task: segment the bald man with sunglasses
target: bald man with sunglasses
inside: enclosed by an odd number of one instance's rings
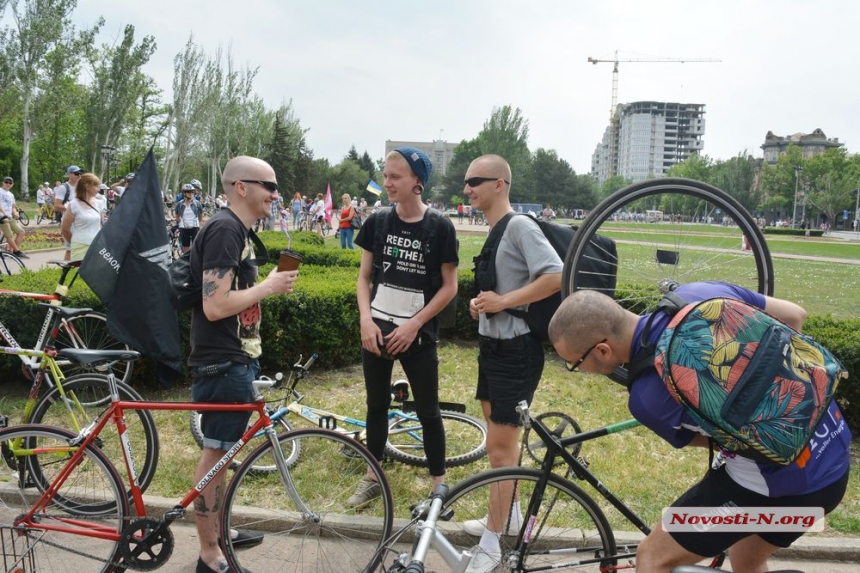
[[[475,283],[480,292],[470,302],[470,315],[479,322],[478,384],[476,394],[488,424],[487,453],[492,468],[518,465],[520,422],[516,407],[520,400],[531,402],[544,368],[544,350],[539,338],[531,332],[525,320],[503,311],[510,309],[526,310],[528,304],[545,298],[560,290],[562,262],[534,220],[529,217],[515,215],[509,201],[512,173],[507,160],[497,155],[485,155],[473,161],[466,172],[464,194],[470,201],[473,211],[482,210],[491,228],[509,217],[495,255],[495,284],[490,284],[480,264],[476,266]],[[481,538],[466,573],[490,572],[501,560],[499,537],[505,524],[510,523],[507,531],[519,530],[522,511],[516,503],[509,522],[506,510],[514,493],[511,481],[491,490],[489,512],[484,519],[467,521],[464,525],[465,532]]]
[[[279,272],[274,268],[262,282],[257,282],[257,258],[265,253],[254,253],[250,241],[250,230],[257,219],[268,216],[272,202],[278,200],[278,187],[274,171],[270,165],[261,159],[242,156],[229,160],[221,177],[223,187],[231,206],[215,214],[200,231],[191,246],[191,273],[199,278],[203,290],[202,303],[192,308],[189,366],[194,376],[192,399],[197,402],[253,402],[252,382],[259,374],[261,300],[267,296],[292,292],[299,271]],[[223,498],[224,473],[205,486],[194,505],[195,517],[201,549],[196,571],[202,573],[227,571],[228,567],[218,542],[218,511]],[[250,412],[213,412],[203,414],[201,426],[204,437],[204,450],[194,478],[196,484],[243,434],[250,416]],[[235,530],[231,533],[234,547],[255,545],[263,542],[262,534]]]

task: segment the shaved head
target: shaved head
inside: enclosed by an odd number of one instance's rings
[[[579,290],[571,294],[563,301],[551,320],[548,331],[550,342],[555,345],[562,340],[568,349],[581,353],[595,339],[618,339],[623,333],[628,313],[613,299],[606,295],[594,290]]]
[[[470,167],[476,170],[480,169],[480,176],[499,178],[512,183],[512,174],[510,166],[504,158],[498,155],[488,154],[477,158],[472,163]]]
[[[233,184],[237,181],[244,180],[253,180],[276,181],[274,170],[267,162],[261,159],[247,156],[237,156],[228,161],[224,169],[222,176],[222,185],[225,192],[232,200],[236,192]]]

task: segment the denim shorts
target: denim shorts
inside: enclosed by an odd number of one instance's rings
[[[220,403],[247,403],[255,401],[252,383],[258,376],[260,369],[257,360],[247,364],[235,362],[224,372],[211,376],[196,374],[191,389],[193,402]],[[219,450],[229,450],[246,431],[252,412],[224,412],[213,411],[201,413],[201,429],[204,436],[204,447]]]
[[[530,333],[510,339],[495,339],[479,336],[478,383],[476,394],[478,400],[489,402],[491,407],[490,420],[498,424],[521,426],[519,415],[516,411],[517,404],[523,400],[531,402],[541,377],[544,365],[544,351],[539,340]]]

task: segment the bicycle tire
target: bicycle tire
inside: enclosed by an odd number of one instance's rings
[[[582,572],[609,571],[616,563],[615,555],[616,545],[613,532],[605,516],[593,499],[574,483],[555,474],[550,474],[538,514],[529,526],[532,538],[527,549],[518,544],[519,530],[516,523],[507,523],[498,529],[508,528],[509,534],[499,536],[502,554],[501,562],[509,565],[514,571],[547,569]],[[512,467],[494,469],[477,474],[453,486],[443,507],[454,510],[451,521],[438,523],[446,538],[459,550],[467,549],[478,543],[480,532],[468,533],[464,528],[464,522],[486,518],[490,490],[501,482],[514,480],[520,492],[523,517],[536,483],[543,478],[543,472],[533,468]],[[509,558],[522,561],[516,564],[509,562]]]
[[[296,490],[291,494],[278,472],[259,477],[251,476],[254,465],[272,465],[272,443],[265,443],[248,455],[229,483],[222,510],[220,536],[230,571],[305,571],[347,573],[371,570],[379,558],[376,553],[391,531],[394,509],[391,491],[381,467],[365,447],[352,438],[325,429],[301,429],[277,436],[282,449],[292,449],[291,441],[300,440],[304,454],[301,461],[287,472]],[[347,502],[369,469],[383,488],[379,496],[362,509],[348,507]],[[230,528],[264,531],[266,537],[260,546],[237,549],[230,542]],[[306,507],[297,507],[291,495],[298,497]]]
[[[107,327],[107,318],[103,313],[93,312],[73,317],[59,323],[56,337],[50,341],[57,350],[65,348],[81,348],[97,350],[133,350],[129,346],[115,339],[110,333]],[[128,384],[132,375],[134,367],[134,361],[115,361],[110,364],[114,374],[118,381]],[[85,373],[96,373],[95,368],[89,365],[75,364],[65,361],[58,361],[64,373],[69,376]]]
[[[769,296],[773,295],[774,281],[772,261],[764,236],[745,208],[734,198],[718,188],[701,182],[678,178],[663,178],[636,183],[614,193],[602,201],[581,224],[565,256],[562,278],[562,299],[585,284],[593,284],[595,274],[586,250],[601,249],[593,240],[598,233],[616,239],[619,253],[613,262],[617,273],[617,288],[611,294],[625,307],[639,314],[650,312],[662,294],[676,285],[701,280],[721,280],[742,286]],[[643,210],[643,205],[671,213],[670,220],[651,223],[620,224],[614,219],[630,215],[636,209]],[[726,227],[737,228],[742,236],[722,230]],[[741,249],[743,241],[747,241],[751,256]]]
[[[28,563],[37,571],[116,571],[115,564],[120,558],[119,537],[129,518],[129,504],[121,480],[115,468],[98,448],[88,447],[80,464],[73,470],[58,491],[53,503],[35,514],[35,518],[25,523],[16,521],[30,510],[37,496],[27,482],[28,466],[35,465],[40,468],[39,477],[51,480],[64,466],[69,454],[63,452],[73,434],[56,428],[34,425],[23,425],[0,430],[0,441],[3,445],[7,464],[0,464],[0,489],[4,501],[0,505],[0,551],[5,559],[14,555],[29,556]],[[63,522],[71,515],[78,515],[74,508],[66,507],[71,499],[86,505],[100,499],[99,505],[111,506],[113,510],[97,517],[79,521],[77,528],[84,531],[89,523],[103,532],[116,532],[116,540],[108,540],[45,529],[52,526],[76,527]],[[11,454],[8,443],[18,439],[25,448],[54,447],[60,450],[17,457]],[[14,525],[19,528],[14,531],[8,528]]]
[[[30,222],[29,217],[24,211],[19,210],[19,222],[24,226],[28,226]]]
[[[191,411],[189,419],[189,425],[191,433],[198,446],[202,449],[204,436],[201,427],[201,412]],[[286,457],[287,466],[291,467],[297,463],[301,455],[301,443],[297,441],[292,442],[293,448]],[[279,433],[292,431],[294,429],[291,423],[285,417],[281,417],[273,421],[276,430]],[[273,465],[267,466],[254,466],[251,471],[256,475],[275,472],[277,468]],[[231,466],[236,467],[241,464],[241,459],[234,458]],[[265,440],[264,435],[253,440]],[[249,424],[253,424],[253,419]]]
[[[26,266],[21,259],[11,253],[0,251],[0,259],[3,265],[2,272],[8,275],[16,274],[26,269]]]
[[[486,456],[487,427],[484,422],[468,414],[445,410],[441,410],[446,439],[446,450],[445,467],[455,467],[465,465],[476,461]],[[428,467],[427,460],[423,450],[422,429],[419,420],[416,416],[408,418],[400,417],[394,419],[389,426],[389,436],[384,449],[385,456],[410,466]]]
[[[37,226],[40,224],[44,217],[43,218],[43,213],[42,209],[41,209],[37,211],[36,218],[36,222]]]
[[[139,486],[142,492],[146,490],[156,472],[159,456],[159,438],[152,414],[144,409],[125,412],[128,435],[135,458],[135,469]],[[74,410],[74,415],[79,428],[84,427],[101,414],[109,405],[109,382],[105,376],[90,374],[82,374],[67,378],[62,384],[66,395],[74,394],[84,409],[83,413]],[[61,395],[58,388],[53,388],[37,402],[28,422],[49,425],[76,431],[71,422],[71,400]],[[118,468],[121,477],[128,483],[128,474],[123,459],[121,442],[114,423],[108,421],[98,439],[99,448]],[[120,399],[126,401],[143,401],[142,397],[134,390],[125,384],[117,382]],[[92,512],[97,513],[104,508],[93,507]]]

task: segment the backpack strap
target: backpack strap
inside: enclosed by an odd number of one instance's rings
[[[261,266],[267,263],[269,260],[268,250],[254,231],[250,228],[249,233],[249,237],[254,246],[254,253],[256,257],[250,261],[256,266]]]
[[[430,274],[430,289],[434,295],[442,286],[441,262],[441,252],[436,244],[437,232],[440,219],[440,213],[433,209],[427,208],[424,213],[419,238],[423,246],[425,263]],[[373,287],[371,294],[372,301],[382,276],[382,265],[383,251],[386,237],[392,227],[395,205],[378,212],[374,227],[374,242],[372,278]],[[439,260],[439,264],[430,264],[430,257],[434,257]]]
[[[654,357],[656,350],[656,342],[649,342],[653,321],[658,313],[662,312],[671,317],[688,304],[682,297],[671,291],[664,294],[658,303],[655,309],[646,321],[639,341],[641,349],[631,360],[628,366],[627,385],[629,390],[629,384],[646,370],[654,366]]]
[[[484,290],[491,290],[495,291],[496,284],[495,260],[498,247],[508,224],[515,213],[509,212],[492,227],[484,244],[479,255],[473,258],[473,262],[475,265],[475,295]],[[495,313],[488,313],[487,316],[490,317]]]
[[[65,186],[66,190],[65,196],[62,202],[63,205],[67,204],[70,200],[72,192],[71,185],[67,182],[66,181],[63,185]]]

